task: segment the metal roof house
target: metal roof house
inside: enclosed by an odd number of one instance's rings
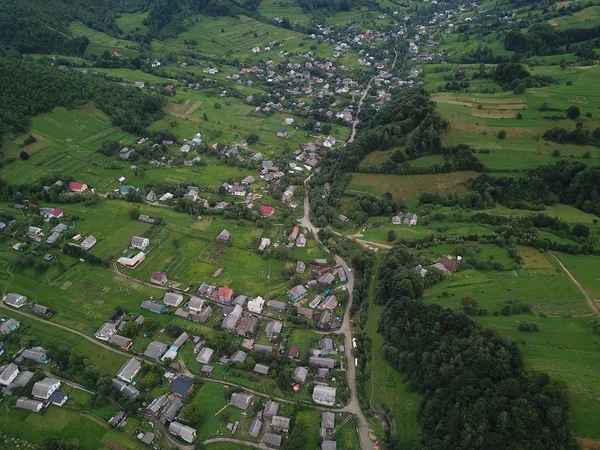
[[[26,349],[19,355],[20,359],[32,361],[40,364],[49,362],[48,356],[44,348],[37,346],[39,347],[33,347],[29,349]]]
[[[322,357],[316,357],[312,356],[310,357],[309,358],[309,363],[312,364],[316,365],[317,367],[328,368],[335,368],[335,366],[336,360],[330,358]]]
[[[136,358],[131,358],[125,363],[117,373],[116,377],[130,384],[141,368],[141,364]]]
[[[163,296],[163,301],[165,305],[173,307],[177,307],[182,303],[184,299],[183,295],[178,293],[172,292],[168,292]]]
[[[259,436],[262,426],[263,422],[256,416],[253,420],[250,426],[248,433],[249,436],[255,438]]]
[[[332,406],[335,404],[336,392],[336,388],[324,385],[316,385],[314,388],[312,397],[314,402],[321,405],[328,406]]]
[[[283,436],[278,434],[272,433],[265,433],[264,437],[263,438],[263,442],[278,447],[282,446],[281,445],[283,440]]]
[[[161,314],[165,311],[165,306],[149,300],[145,300],[147,301],[142,302],[140,306],[143,309],[154,313]]]
[[[263,412],[264,417],[265,417],[269,418],[277,415],[279,408],[279,403],[271,400],[269,400],[265,405]]]
[[[288,432],[290,428],[291,419],[286,417],[278,416],[273,416],[271,420],[271,428],[281,431]]]
[[[253,369],[254,372],[261,374],[266,375],[269,373],[270,367],[266,365],[262,364],[256,364]]]
[[[232,394],[230,400],[230,404],[241,409],[247,409],[250,405],[252,401],[252,396],[248,394],[241,392],[237,392]]]
[[[39,381],[33,385],[32,394],[34,397],[45,400],[48,400],[53,393],[60,387],[61,383],[57,378],[47,377],[40,381]]]
[[[10,334],[20,326],[20,322],[15,319],[11,318],[1,324],[0,327],[0,334],[4,335],[8,335]]]
[[[179,437],[186,442],[191,443],[195,440],[196,436],[196,430],[192,428],[175,421],[170,423],[169,428],[169,432],[175,436]]]
[[[12,293],[7,293],[4,297],[4,303],[10,306],[18,309],[23,307],[27,302],[27,297],[20,294]]]
[[[300,383],[302,383],[306,382],[308,375],[308,368],[302,366],[298,366],[295,370],[293,377],[294,380]]]
[[[152,341],[148,346],[144,352],[143,355],[149,358],[157,360],[166,352],[168,346],[162,342],[156,341]]]
[[[28,397],[21,397],[16,401],[15,408],[38,413],[43,409],[43,402],[27,398]]]
[[[196,358],[197,361],[202,364],[208,364],[210,361],[214,352],[214,350],[208,347],[205,347],[201,349]]]

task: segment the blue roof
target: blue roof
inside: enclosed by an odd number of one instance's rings
[[[179,347],[174,344],[172,344],[169,349],[170,350],[174,351],[178,351]]]
[[[58,391],[56,391],[49,397],[50,402],[61,404],[63,400],[68,399],[68,397],[66,393]]]
[[[135,188],[134,186],[126,185],[121,185],[119,188],[120,193],[125,194],[132,190],[136,189]]]
[[[6,227],[6,223],[2,222],[0,222],[0,230]]]

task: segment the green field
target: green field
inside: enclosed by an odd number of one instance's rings
[[[600,300],[600,279],[599,275],[600,269],[600,257],[588,255],[572,255],[556,253],[556,255],[587,292],[590,297],[595,300]]]

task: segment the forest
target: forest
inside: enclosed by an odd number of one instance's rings
[[[480,325],[463,313],[443,308],[438,305],[426,305],[417,300],[425,287],[439,281],[440,276],[424,278],[413,268],[422,261],[405,247],[395,247],[388,254],[378,274],[378,301],[387,307],[381,317],[379,327],[384,336],[384,354],[394,367],[408,376],[411,388],[423,397],[417,414],[422,430],[410,445],[411,449],[524,449],[535,450],[579,448],[568,427],[570,422],[565,385],[552,381],[545,372],[533,377],[525,371],[522,354],[515,343]],[[397,444],[393,444],[396,449],[402,448]]]
[[[589,167],[579,162],[560,161],[554,164],[548,164],[529,171],[526,177],[495,177],[484,174],[469,182],[469,189],[492,201],[511,207],[524,208],[539,205],[551,205],[559,202],[570,205],[589,213],[600,215],[600,168]]]
[[[545,22],[531,27],[526,31],[512,31],[507,34],[504,41],[504,47],[506,50],[513,51],[519,54],[536,55],[540,56],[557,54],[572,51],[569,46],[590,40],[600,38],[600,25],[593,28],[571,28],[563,30],[557,30]]]
[[[72,71],[62,71],[44,64],[32,63],[14,59],[0,59],[0,83],[11,88],[5,90],[0,98],[0,136],[10,131],[22,133],[26,132],[30,123],[30,118],[38,114],[49,111],[56,107],[72,107],[92,102],[112,118],[114,124],[135,133],[162,116],[163,97],[156,95],[149,95],[135,89],[115,84],[97,77]]]

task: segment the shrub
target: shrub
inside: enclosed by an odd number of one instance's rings
[[[571,105],[567,110],[567,117],[574,120],[575,119],[577,119],[580,115],[581,113],[579,107],[574,105]]]
[[[19,154],[20,159],[24,161],[29,159],[30,157],[30,155],[26,152],[22,150]]]
[[[538,332],[540,331],[539,326],[537,323],[533,322],[519,322],[517,325],[517,329],[518,331],[527,332]]]
[[[500,130],[498,133],[497,137],[500,139],[505,139],[507,134],[505,130]]]

